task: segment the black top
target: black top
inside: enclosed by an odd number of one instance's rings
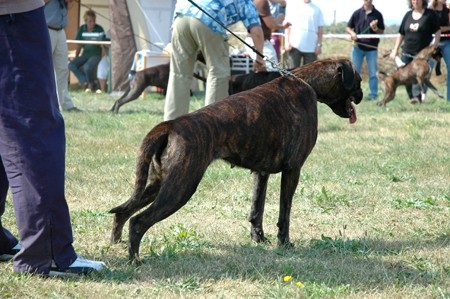
[[[382,14],[373,6],[372,11],[366,15],[366,12],[363,7],[355,11],[347,23],[347,27],[352,28],[356,34],[374,34],[375,32],[371,29],[370,24],[373,20],[378,20],[378,28],[384,30],[385,26]],[[371,50],[375,50],[378,45],[380,40],[377,38],[359,38],[355,41],[358,43],[358,47],[362,50],[366,50],[367,51]],[[371,45],[368,47],[364,45]]]
[[[426,8],[424,12],[420,19],[416,20],[412,19],[412,10],[408,11],[405,15],[403,19],[399,29],[399,33],[404,36],[404,42],[402,48],[403,52],[414,56],[424,48],[430,45],[430,44],[433,39],[433,34],[440,29],[438,18],[436,14],[433,10]]]
[[[439,21],[439,25],[442,26],[449,26],[449,10],[445,5],[442,10],[435,10],[436,14],[438,15]],[[441,40],[449,40],[450,38],[450,37],[447,37],[441,36]],[[441,34],[450,34],[450,31],[442,31]]]

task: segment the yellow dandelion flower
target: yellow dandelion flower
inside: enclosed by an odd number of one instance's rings
[[[284,282],[288,282],[292,280],[292,276],[286,275],[288,276],[284,276],[283,279]]]
[[[304,286],[304,285],[301,281],[297,281],[299,282],[296,282],[296,286],[300,287],[301,288],[305,287]]]

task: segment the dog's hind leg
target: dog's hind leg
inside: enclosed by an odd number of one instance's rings
[[[139,263],[139,248],[141,240],[146,231],[156,223],[168,217],[185,205],[194,193],[206,169],[207,168],[196,164],[198,161],[192,161],[187,165],[183,165],[181,169],[185,169],[196,170],[189,172],[189,181],[184,176],[180,176],[179,172],[168,175],[162,185],[158,195],[153,203],[147,209],[130,219],[129,224],[129,245],[128,243],[129,258],[131,262]]]
[[[127,97],[127,96],[130,91],[130,87],[128,85],[128,87],[125,91],[123,95],[117,100],[114,103],[114,104],[110,110],[112,112],[117,113],[119,108],[120,107],[119,102],[120,101],[124,98]]]
[[[443,98],[444,98],[444,95],[441,93],[439,91],[430,81],[429,79],[426,79],[426,84],[438,97]]]
[[[121,106],[138,98],[142,93],[148,85],[145,83],[145,79],[144,74],[138,73],[136,75],[130,83],[130,91],[123,97],[116,101],[112,109],[113,113],[118,113],[119,110]]]
[[[159,191],[160,187],[159,183],[157,184],[147,186],[140,200],[135,200],[135,197],[133,196],[126,202],[110,211],[111,213],[115,213],[113,221],[113,224],[110,242],[113,244],[120,242],[124,225],[129,218],[135,213],[142,208],[146,206],[154,201]]]
[[[383,82],[384,82],[384,96],[382,100],[377,103],[378,106],[385,107],[387,103],[394,99],[396,92],[397,87],[395,83],[390,79],[386,78]]]
[[[281,181],[280,204],[279,217],[277,225],[279,230],[278,231],[278,246],[287,247],[293,247],[293,245],[290,241],[289,233],[290,221],[290,215],[292,204],[292,200],[299,181],[300,173],[300,165],[299,167],[286,171],[282,171]]]
[[[269,174],[257,173],[254,174],[253,193],[253,197],[251,210],[249,220],[251,224],[251,239],[254,241],[259,243],[264,242],[268,242],[264,235],[263,226],[263,218],[265,203],[267,184],[269,178]]]

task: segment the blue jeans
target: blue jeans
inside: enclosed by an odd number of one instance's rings
[[[366,51],[367,50],[362,50],[355,46],[352,49],[351,55],[351,59],[355,66],[357,72],[361,74],[361,70],[364,57],[366,58],[366,60],[369,76],[369,99],[375,99],[378,94],[378,79],[377,75],[378,67],[378,53],[377,49]]]
[[[445,41],[441,41],[441,45],[440,47],[442,51],[443,59],[444,59],[447,70],[447,80],[446,84],[447,92],[446,97],[447,101],[450,101],[450,40],[443,40]]]
[[[96,73],[95,71],[97,66],[101,59],[101,56],[91,56],[93,57],[78,56],[72,60],[69,64],[69,68],[74,74],[77,78],[80,83],[93,83],[96,79]]]

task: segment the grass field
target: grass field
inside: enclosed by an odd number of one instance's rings
[[[232,168],[220,160],[211,165],[191,201],[174,215],[152,227],[144,236],[141,246],[143,265],[137,268],[127,264],[126,244],[110,246],[109,241],[112,217],[106,212],[131,196],[137,150],[144,135],[162,119],[164,98],[156,93],[123,106],[118,115],[108,113],[116,97],[73,91],[72,96],[81,113],[65,113],[67,145],[66,193],[72,217],[75,249],[84,257],[106,261],[109,269],[98,275],[68,279],[53,279],[13,274],[12,263],[0,263],[0,298],[324,298],[450,298],[450,104],[429,93],[427,103],[415,106],[409,104],[403,86],[394,100],[383,110],[372,102],[364,101],[357,106],[358,122],[353,125],[333,114],[327,106],[319,104],[319,137],[315,148],[303,167],[300,184],[294,198],[291,221],[291,240],[296,248],[285,251],[276,247],[279,187],[280,175],[273,175],[269,182],[265,218],[265,232],[274,245],[258,245],[250,241],[248,217],[251,203],[252,176],[248,170]],[[17,234],[10,197],[1,222]],[[202,94],[191,99],[192,111],[203,106]],[[438,83],[438,88],[445,92],[445,87]]]

